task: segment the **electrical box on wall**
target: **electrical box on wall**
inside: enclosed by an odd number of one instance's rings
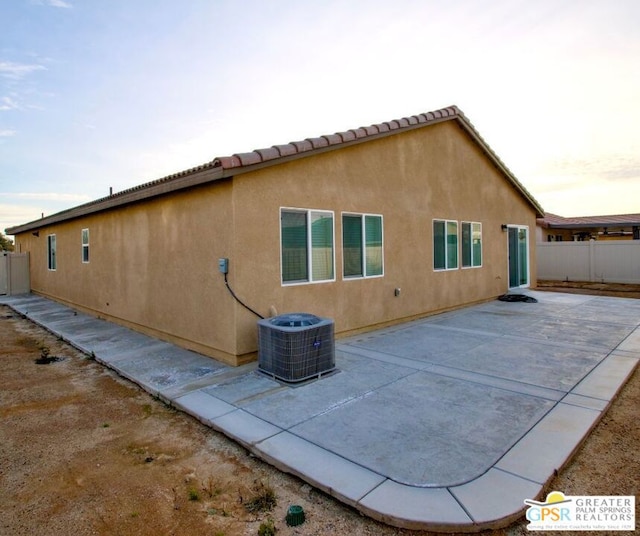
[[[229,259],[227,258],[219,258],[218,263],[219,271],[224,274],[228,274],[228,269]]]

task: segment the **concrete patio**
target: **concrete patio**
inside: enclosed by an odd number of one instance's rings
[[[336,341],[337,373],[297,386],[284,385],[256,371],[256,364],[235,368],[103,320],[89,316],[36,295],[0,296],[1,301],[165,401],[239,442],[254,454],[284,471],[291,473],[374,518],[400,527],[446,531],[474,531],[503,526],[522,515],[525,500],[538,497],[545,483],[563,466],[600,418],[640,360],[640,300],[528,291],[539,303],[491,302]]]

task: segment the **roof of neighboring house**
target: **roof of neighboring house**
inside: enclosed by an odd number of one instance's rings
[[[574,217],[566,218],[550,213],[546,213],[544,217],[537,220],[538,224],[546,228],[560,228],[571,229],[591,227],[610,227],[633,226],[640,226],[640,214],[628,214],[614,215],[594,216]]]
[[[510,182],[540,216],[544,215],[544,211],[536,200],[517,179],[493,151],[480,135],[472,124],[457,106],[451,106],[439,110],[328,135],[303,140],[223,157],[216,157],[211,161],[196,167],[127,189],[73,208],[27,223],[6,229],[6,233],[12,235],[36,229],[43,226],[68,220],[191,187],[247,172],[324,152],[341,148],[451,120],[455,120],[458,124],[478,145],[499,171],[503,173]]]

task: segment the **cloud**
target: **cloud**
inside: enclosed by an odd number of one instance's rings
[[[620,181],[640,178],[640,157],[632,153],[603,153],[594,155],[588,158],[577,158],[556,160],[547,164],[547,169],[566,176],[580,178],[590,177],[597,180],[616,181]]]
[[[0,232],[4,233],[6,228],[20,225],[27,222],[33,221],[42,216],[42,212],[38,207],[17,205],[13,204],[7,204],[0,202]]]
[[[34,64],[21,64],[8,61],[0,61],[0,76],[13,80],[20,80],[32,73],[39,70],[46,70],[45,66]]]
[[[577,185],[575,188],[569,188],[543,193],[536,197],[546,211],[561,215],[566,217],[611,214],[629,214],[638,212],[638,206],[636,201],[640,196],[640,184],[636,181],[625,185],[624,190],[617,195],[611,195],[611,185],[605,181]]]
[[[73,7],[72,3],[62,0],[32,0],[31,4],[48,6],[58,8],[63,8],[68,9]]]
[[[0,129],[0,137],[10,137],[15,135],[16,133],[16,131],[11,129]]]
[[[20,108],[19,107],[18,103],[10,97],[3,97],[1,98],[0,99],[0,111],[5,111],[12,110]]]
[[[0,192],[0,232],[4,232],[6,228],[37,220],[43,216],[59,212],[68,208],[88,202],[92,199],[86,195],[66,193],[44,192],[6,192]]]
[[[46,4],[52,7],[63,8],[73,8],[72,4],[63,0],[48,0]]]
[[[44,201],[67,202],[86,202],[92,199],[89,196],[81,194],[60,193],[50,192],[37,192],[33,193],[29,192],[0,192],[0,197],[19,199],[24,199]]]

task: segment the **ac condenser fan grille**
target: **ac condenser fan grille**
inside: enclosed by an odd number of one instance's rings
[[[319,317],[306,313],[292,313],[258,321],[259,348],[258,365],[259,370],[278,379],[288,382],[297,382],[320,376],[335,369],[335,355],[334,324],[333,320]]]

